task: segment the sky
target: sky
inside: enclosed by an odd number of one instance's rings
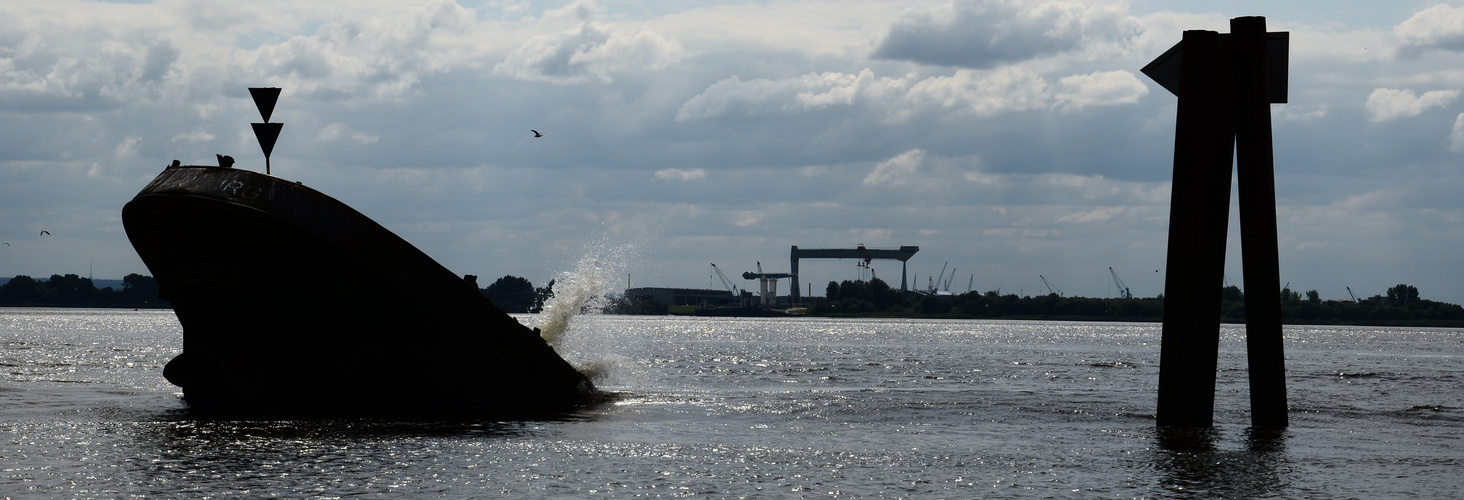
[[[283,88],[271,121],[285,124],[271,156],[272,173],[327,193],[376,220],[458,274],[526,277],[537,286],[590,260],[635,286],[723,288],[708,264],[716,263],[738,287],[757,289],[743,271],[788,272],[790,248],[921,247],[908,264],[912,287],[927,288],[942,274],[951,291],[1115,297],[1111,268],[1137,297],[1163,293],[1177,98],[1138,71],[1194,28],[1226,32],[1234,16],[1266,16],[1269,30],[1290,32],[1289,103],[1272,105],[1281,280],[1295,291],[1317,290],[1324,300],[1379,295],[1395,284],[1414,285],[1425,299],[1464,304],[1464,99],[1464,2],[975,0],[971,1],[374,1],[108,1],[0,2],[0,241],[0,276],[70,274],[108,278],[150,273],[125,238],[120,208],[171,161],[208,166],[225,153],[241,168],[264,171],[264,158],[249,124],[261,120],[246,88]],[[826,283],[870,276],[847,261],[800,261],[804,294],[822,295]],[[1225,280],[1243,288],[1238,222],[1233,206]],[[875,261],[874,274],[898,286],[899,262]]]

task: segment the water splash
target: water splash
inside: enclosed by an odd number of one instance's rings
[[[583,253],[573,270],[559,273],[554,279],[553,294],[531,326],[539,329],[541,337],[563,357],[597,384],[609,379],[618,371],[622,358],[613,353],[625,339],[622,335],[608,330],[605,322],[576,320],[582,316],[600,315],[611,300],[612,296],[623,295],[632,261],[636,263],[639,245],[616,238],[602,237],[587,244]]]
[[[594,255],[587,255],[578,262],[575,270],[561,273],[555,278],[553,296],[545,305],[543,311],[539,314],[537,327],[541,336],[552,346],[558,344],[569,329],[573,318],[582,314],[598,314],[607,304],[609,294],[616,291],[615,285],[620,283],[627,264],[621,259],[607,259]]]

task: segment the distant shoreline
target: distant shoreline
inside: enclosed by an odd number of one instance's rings
[[[1162,323],[1162,317],[1143,317],[1121,318],[1101,316],[1024,315],[1020,316],[989,317],[953,314],[949,315],[893,314],[833,314],[818,316],[806,316],[799,314],[775,315],[753,313],[742,315],[693,315],[672,313],[665,316],[686,316],[712,318],[720,317],[742,319],[753,317],[812,317],[866,319],[935,319],[958,320],[1039,321],[1122,323]],[[1367,321],[1322,321],[1288,320],[1283,317],[1283,326],[1335,326],[1368,327],[1434,328],[1464,329],[1464,321],[1444,320],[1389,320]],[[172,310],[170,305],[112,306],[77,306],[36,304],[22,305],[0,305],[0,308],[27,309],[49,309]],[[1221,324],[1244,326],[1244,318],[1221,318]]]
[[[969,315],[922,315],[918,314],[904,315],[860,314],[830,314],[816,317],[841,318],[903,319],[943,319],[976,320],[1031,321],[1098,322],[1105,323],[1162,323],[1162,317],[1145,317],[1119,318],[1107,316],[1069,316],[1035,315],[992,317]],[[1354,326],[1387,327],[1456,328],[1464,328],[1464,321],[1450,320],[1388,320],[1366,321],[1330,321],[1294,320],[1283,318],[1283,326]],[[1221,318],[1221,324],[1245,326],[1244,318]]]

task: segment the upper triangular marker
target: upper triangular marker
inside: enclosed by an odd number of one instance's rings
[[[271,88],[249,88],[252,97],[263,118],[263,122],[269,122],[273,110],[276,104],[281,91],[280,88],[269,87]]]

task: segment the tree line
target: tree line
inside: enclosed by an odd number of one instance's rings
[[[996,291],[943,295],[919,295],[902,292],[877,279],[827,283],[824,297],[813,298],[806,314],[813,316],[874,316],[1141,321],[1161,321],[1163,314],[1163,295],[1147,298],[1101,298],[1065,297],[1054,293],[1036,296],[1003,295]],[[1303,293],[1284,288],[1281,292],[1283,321],[1295,324],[1403,324],[1437,326],[1464,326],[1464,306],[1422,299],[1416,287],[1401,283],[1380,294],[1355,301],[1323,301],[1315,289]],[[169,308],[171,304],[158,297],[158,285],[154,277],[135,274],[124,276],[122,289],[96,288],[90,279],[73,274],[54,275],[43,281],[19,274],[0,287],[0,307],[74,307]],[[507,274],[479,292],[507,313],[539,313],[554,295],[554,279],[542,287],[535,287],[526,279]],[[601,313],[657,315],[668,314],[668,306],[644,297],[620,297],[609,300]],[[1239,323],[1245,320],[1244,292],[1237,286],[1223,287],[1219,307],[1222,321]]]
[[[76,274],[54,275],[44,281],[24,275],[15,276],[0,287],[0,306],[25,307],[83,307],[112,308],[170,308],[170,304],[165,300],[158,298],[158,284],[154,278],[133,273],[124,277],[121,291],[108,286],[98,290],[90,278],[80,277]]]
[[[106,308],[171,308],[168,301],[158,298],[159,286],[153,277],[134,273],[124,277],[121,291],[108,287],[98,289],[91,279],[72,274],[51,276],[41,281],[25,275],[17,275],[0,287],[0,307],[83,307]],[[534,287],[528,279],[508,275],[481,289],[480,293],[506,313],[539,313],[553,296],[554,280],[542,287]],[[667,314],[668,307],[643,298],[620,298],[609,301],[604,311],[595,311],[616,314]]]
[[[1125,321],[1160,321],[1163,315],[1163,294],[1150,298],[1100,298],[1066,297],[1055,294],[1022,297],[993,291],[941,296],[908,294],[892,289],[878,278],[868,281],[829,282],[825,297],[814,298],[807,313],[814,316],[922,316],[980,318],[1105,320]],[[1283,321],[1295,324],[1402,324],[1445,326],[1464,326],[1464,307],[1420,298],[1417,287],[1400,283],[1379,295],[1356,301],[1323,301],[1316,290],[1299,293],[1286,288],[1281,291]],[[1218,308],[1223,322],[1245,321],[1244,292],[1236,286],[1223,287]]]

